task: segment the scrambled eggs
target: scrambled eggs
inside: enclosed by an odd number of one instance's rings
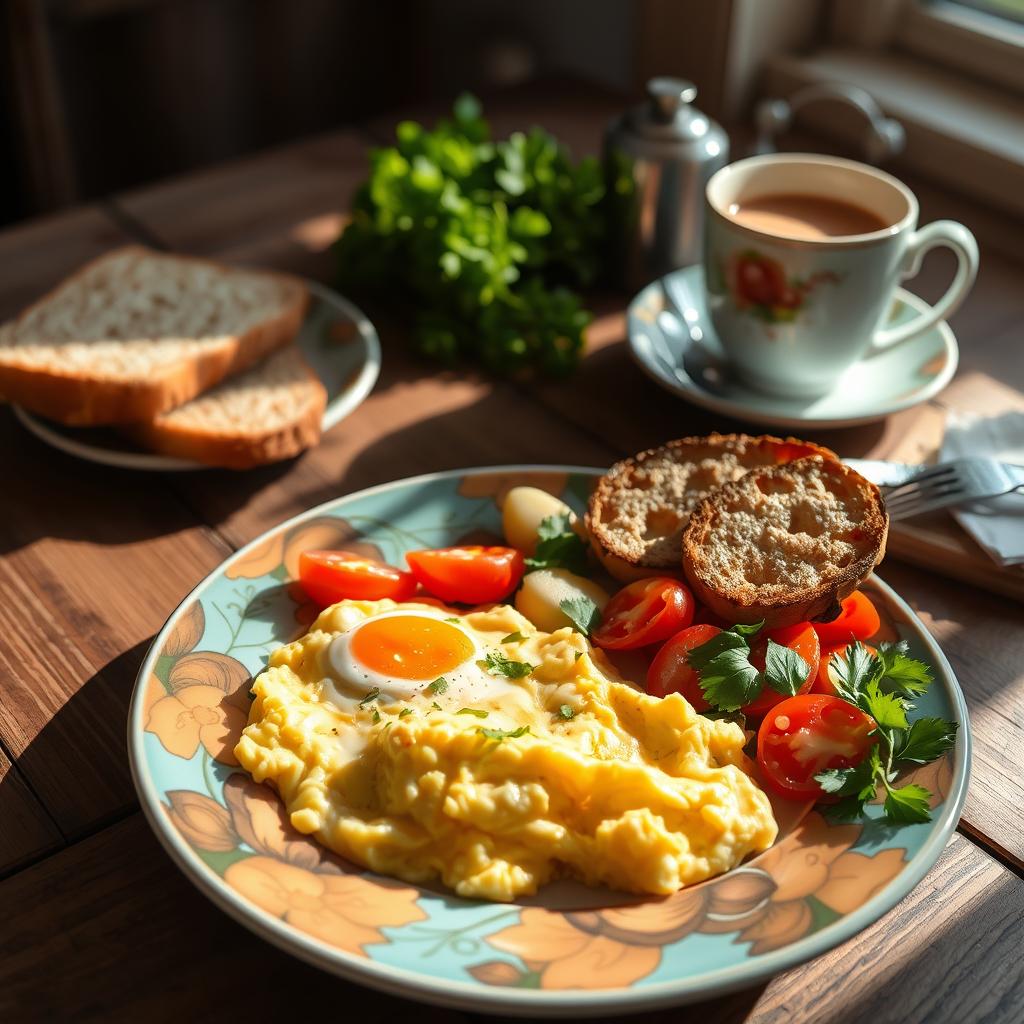
[[[652,698],[620,678],[605,657],[570,627],[542,633],[512,607],[502,606],[460,614],[430,604],[344,601],[323,611],[306,636],[274,652],[255,684],[250,720],[234,754],[256,781],[274,783],[296,828],[362,866],[415,883],[440,879],[462,896],[508,901],[560,876],[639,893],[663,894],[718,874],[773,843],[777,830],[768,799],[747,774],[743,732],[736,724],[700,717],[680,695]]]

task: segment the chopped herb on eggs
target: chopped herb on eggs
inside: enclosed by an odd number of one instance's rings
[[[456,713],[459,715],[470,715],[481,719],[488,717],[489,712],[480,709],[462,708]]]
[[[584,652],[580,651],[576,651],[574,658],[574,661],[577,662],[583,657]]]
[[[381,716],[379,711],[377,708],[373,708],[372,720],[374,724],[378,724],[381,720]]]
[[[537,667],[528,663],[515,661],[506,657],[499,652],[493,651],[488,653],[484,659],[478,662],[479,666],[493,675],[500,675],[510,679],[522,678],[530,674]]]
[[[414,710],[411,708],[403,708],[399,713],[399,717],[400,719],[412,714]]]
[[[428,685],[427,689],[431,694],[438,695],[445,693],[448,688],[448,682],[442,675]]]
[[[452,616],[446,617],[443,621],[449,623],[453,623],[458,624],[461,620],[457,617]]]
[[[575,712],[569,704],[561,704],[558,710],[558,713],[561,718],[565,720],[570,720],[574,717]]]
[[[502,644],[515,643],[524,641],[526,639],[522,633],[518,631],[507,634],[501,641]]]
[[[431,706],[433,710],[441,711],[442,709],[440,705],[435,701],[433,701]]]
[[[379,698],[381,691],[379,687],[373,687],[368,692],[364,698],[359,703],[359,707],[364,707],[378,698]]]
[[[479,727],[477,731],[486,738],[500,742],[505,739],[514,738],[519,738],[530,733],[530,727],[526,724],[514,730],[504,730]]]

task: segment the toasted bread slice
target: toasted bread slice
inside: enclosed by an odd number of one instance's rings
[[[234,268],[199,259],[155,252],[133,245],[110,253],[86,265],[0,330],[0,395],[50,418],[75,426],[148,420],[187,401],[228,376],[246,368],[293,339],[301,323],[308,297],[302,281],[288,275]]]
[[[784,465],[756,470],[708,495],[693,511],[683,537],[683,568],[698,601],[729,622],[757,622],[764,619],[769,626],[782,626],[830,615],[840,601],[854,591],[871,573],[884,554],[889,519],[879,489],[847,466],[833,460],[809,456]]]
[[[793,439],[785,440],[769,436],[726,435],[712,434],[706,437],[690,437],[672,441],[618,462],[598,482],[589,502],[586,525],[596,555],[611,575],[623,582],[654,575],[680,576],[682,536],[693,508],[714,489],[743,476],[749,469],[773,466],[813,454],[836,458],[828,449]]]
[[[151,450],[213,466],[241,469],[289,458],[318,442],[327,398],[325,389],[294,344],[275,353],[256,366],[224,382],[200,396],[147,422],[124,429]]]

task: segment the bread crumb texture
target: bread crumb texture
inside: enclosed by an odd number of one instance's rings
[[[773,597],[802,589],[829,584],[862,555],[871,538],[862,525],[869,512],[866,494],[820,460],[806,459],[774,472],[753,472],[715,497],[715,510],[698,542],[702,574],[720,579],[720,588],[740,603],[770,602]]]
[[[747,438],[707,444],[692,443],[684,447],[663,447],[616,464],[607,475],[609,493],[615,497],[600,502],[596,509],[596,529],[604,545],[634,564],[677,569],[681,554],[682,534],[695,507],[712,491],[743,476],[749,469],[776,464],[776,458],[771,450],[747,443]]]
[[[153,376],[231,338],[237,337],[283,312],[296,298],[297,284],[284,276],[230,268],[129,246],[91,264],[56,290],[52,295],[0,330],[0,362],[33,370],[48,370],[57,365],[64,374],[101,372],[106,379],[132,381]]]
[[[200,396],[157,417],[155,426],[232,436],[265,435],[290,425],[321,388],[296,346],[287,346],[251,369],[224,382]]]

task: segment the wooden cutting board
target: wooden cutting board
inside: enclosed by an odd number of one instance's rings
[[[965,532],[948,512],[942,511],[891,525],[888,546],[889,556],[1024,602],[1024,566],[1001,567]],[[1024,411],[1024,395],[983,373],[974,372],[957,379],[937,398],[898,418],[898,429],[887,433],[872,456],[908,463],[935,461],[943,439],[947,412],[951,410],[997,415],[1009,411]]]

